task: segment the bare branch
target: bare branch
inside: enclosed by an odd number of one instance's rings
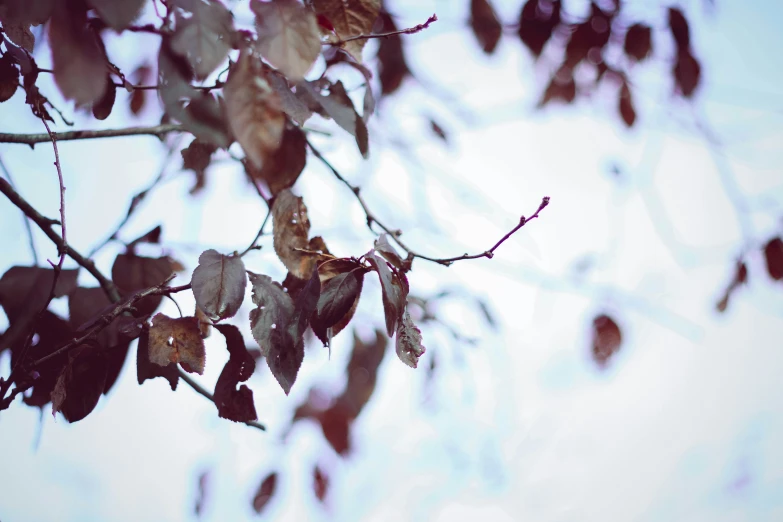
[[[354,36],[333,42],[326,42],[325,45],[328,44],[336,46],[339,46],[345,43],[357,40],[379,38],[383,38],[396,35],[405,34],[414,34],[426,29],[434,22],[438,20],[437,15],[435,14],[429,17],[427,21],[410,28],[383,33],[360,35]]]
[[[27,235],[34,264],[38,266],[39,260],[32,230],[29,222],[29,218],[25,214],[23,220]],[[0,156],[0,170],[2,170],[10,185],[15,189],[15,184],[11,174]]]
[[[149,135],[161,138],[166,134],[183,130],[182,126],[178,124],[161,124],[161,125],[146,127],[132,127],[117,129],[89,130],[84,130],[68,131],[57,134],[57,141],[65,141],[142,135]],[[49,134],[22,134],[0,133],[0,143],[11,143],[26,144],[32,146],[36,144],[50,141]]]

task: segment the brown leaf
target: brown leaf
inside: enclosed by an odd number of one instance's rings
[[[250,6],[256,17],[256,25],[258,37],[256,44],[258,50],[265,59],[294,82],[302,80],[320,54],[321,50],[320,34],[314,13],[295,0],[276,0],[272,2],[262,2],[258,0],[252,0]]]
[[[323,503],[325,499],[329,486],[329,477],[326,475],[324,473],[319,466],[315,466],[313,473],[313,489],[316,497],[319,501]]]
[[[404,265],[404,260],[388,240],[388,234],[382,233],[374,243],[374,250],[378,253],[396,268],[403,271]]]
[[[323,16],[331,23],[338,38],[343,39],[361,35],[370,34],[375,21],[379,14],[382,0],[314,0],[313,5],[317,14]],[[358,39],[343,44],[342,48],[358,62],[362,64],[362,51],[367,39]]]
[[[413,323],[407,310],[403,314],[396,331],[396,352],[401,361],[412,368],[416,368],[420,357],[426,351],[422,343],[421,333],[418,327]]]
[[[348,365],[346,369],[347,379],[346,389],[337,400],[342,403],[350,410],[353,418],[357,417],[368,402],[376,387],[378,369],[385,355],[388,341],[382,331],[376,329],[374,342],[364,344],[354,331],[354,340],[353,347]]]
[[[318,257],[301,250],[309,251],[309,242],[308,237],[310,226],[306,208],[301,197],[296,197],[290,190],[284,189],[277,195],[272,206],[273,226],[273,243],[274,249],[280,260],[293,275],[301,279],[309,278],[315,266]]]
[[[341,127],[355,137],[359,150],[365,158],[368,154],[368,137],[366,125],[355,109],[352,101],[348,95],[341,81],[329,85],[329,94],[325,97],[312,82],[304,82],[299,85],[307,94],[321,106],[327,115],[333,119]]]
[[[266,159],[280,147],[285,125],[285,116],[281,110],[278,96],[266,79],[267,75],[263,70],[259,59],[248,49],[243,49],[240,54],[239,61],[232,69],[223,91],[225,97],[228,122],[236,139],[256,168],[261,168]]]
[[[780,281],[783,277],[783,240],[779,237],[774,237],[768,241],[764,248],[764,255],[768,273],[773,280]]]
[[[570,103],[574,101],[576,96],[576,86],[572,70],[566,66],[564,64],[552,77],[538,105],[540,108],[553,100],[560,100],[566,103]]]
[[[141,13],[145,0],[88,0],[88,3],[94,7],[103,21],[115,30],[120,31],[129,26]]]
[[[116,99],[116,88],[111,78],[107,75],[106,80],[106,89],[101,99],[93,105],[92,112],[94,117],[99,120],[105,120],[110,114]]]
[[[295,122],[301,126],[312,116],[313,110],[298,96],[291,90],[286,79],[280,74],[271,73],[267,75],[267,79],[272,87],[279,97],[281,109]]]
[[[209,318],[201,309],[197,304],[195,307],[194,315],[198,320],[199,326],[199,330],[202,338],[204,339],[208,338],[211,332],[212,322]]]
[[[214,325],[225,338],[230,357],[219,377],[216,384],[214,394],[214,401],[218,409],[219,416],[236,422],[246,422],[257,419],[252,392],[245,384],[236,389],[237,383],[248,380],[255,370],[255,361],[246,348],[241,333],[235,325]]]
[[[234,316],[243,302],[247,280],[244,263],[239,255],[224,256],[213,249],[203,251],[199,258],[199,264],[193,272],[191,283],[194,296],[198,307],[211,318],[218,321]]]
[[[233,32],[233,18],[231,14],[219,0],[174,0],[175,5],[185,10],[178,9],[174,10],[176,25],[171,42],[171,49],[181,56],[187,59],[195,72],[198,79],[203,80],[208,76],[224,61],[228,54]]]
[[[138,115],[142,110],[146,101],[146,90],[142,89],[134,89],[131,94],[129,108],[134,115]],[[152,74],[152,68],[145,64],[138,67],[131,76],[135,85],[143,85],[148,82]]]
[[[65,320],[47,310],[35,322],[35,333],[38,337],[28,351],[26,361],[37,359],[50,355],[56,350],[74,338],[74,333]],[[32,391],[22,399],[26,405],[36,407],[42,407],[51,400],[51,393],[62,370],[69,360],[66,355],[60,355],[45,362],[35,368],[38,378],[33,381]],[[24,341],[24,336],[11,347],[11,367],[15,367],[19,362]]]
[[[624,48],[626,55],[636,61],[642,61],[650,55],[652,50],[652,38],[651,40],[652,31],[649,26],[635,22],[628,30],[625,35]]]
[[[393,336],[402,317],[406,304],[409,287],[405,275],[397,271],[392,271],[384,260],[376,255],[374,251],[370,251],[364,258],[373,266],[373,269],[378,273],[381,284],[385,319],[388,336]]]
[[[620,329],[616,322],[607,315],[603,314],[596,317],[593,322],[593,357],[596,363],[601,367],[605,367],[608,363],[609,359],[620,349],[622,338]]]
[[[678,48],[678,52],[682,52],[688,49],[690,45],[689,24],[682,11],[677,8],[670,7],[668,10],[668,23],[673,37]]]
[[[557,0],[527,0],[523,6],[520,15],[518,29],[518,34],[522,42],[529,49],[536,59],[541,55],[544,47],[551,37],[556,27],[561,23],[561,2]]]
[[[498,19],[494,9],[488,0],[471,0],[471,17],[470,22],[472,30],[482,49],[487,54],[492,54],[496,47],[502,35],[502,25]]]
[[[139,385],[149,379],[157,377],[162,377],[168,380],[170,386],[173,392],[177,388],[179,376],[176,363],[169,363],[165,366],[154,364],[150,361],[149,352],[149,327],[144,323],[139,339],[137,350],[137,378]]]
[[[96,406],[105,386],[107,370],[104,354],[99,347],[92,345],[82,345],[69,352],[69,360],[58,377],[54,388],[51,394],[53,416],[60,410],[68,422],[76,422],[86,417]]]
[[[54,5],[54,0],[4,0],[0,5],[0,21],[2,21],[4,32],[12,41],[26,49],[31,54],[34,50],[35,39],[30,29],[31,24],[35,26],[44,24],[50,18]]]
[[[133,254],[119,254],[112,267],[112,279],[122,293],[126,295],[160,284],[173,273],[172,261],[169,257],[155,258],[144,257]],[[162,296],[147,296],[136,303],[136,311],[135,315],[139,317],[152,314],[157,308],[162,300]]]
[[[252,298],[257,307],[250,312],[251,332],[261,348],[264,357],[268,357],[273,346],[288,343],[284,332],[292,317],[294,308],[294,304],[290,296],[285,292],[281,286],[266,275],[260,275],[248,272],[253,291]]]
[[[623,82],[622,86],[619,92],[618,107],[619,112],[626,126],[630,128],[634,125],[636,119],[636,115],[629,87],[627,82]]]
[[[127,248],[133,250],[139,243],[160,244],[160,237],[162,233],[162,229],[161,225],[157,225],[157,226],[133,240],[126,245]],[[172,260],[172,267],[174,270],[174,263]],[[178,268],[176,271],[180,271]]]
[[[5,102],[13,96],[19,85],[19,80],[20,72],[15,66],[10,54],[6,53],[0,59],[0,103]]]
[[[179,363],[186,372],[203,374],[205,363],[205,350],[204,343],[199,330],[198,320],[194,317],[188,317],[173,319],[159,313],[153,317],[149,335],[149,361],[162,367],[172,363]]]
[[[298,127],[288,124],[283,135],[281,144],[277,151],[267,158],[259,172],[250,165],[249,171],[253,177],[265,181],[273,196],[294,185],[306,165],[306,138],[304,132]]]
[[[396,91],[401,85],[404,79],[411,74],[410,70],[406,62],[402,40],[399,34],[380,39],[377,55],[378,61],[378,73],[382,95],[389,95]],[[392,32],[398,30],[391,16],[387,12],[380,13],[381,27],[381,32]]]
[[[254,496],[252,504],[254,510],[257,514],[261,514],[275,492],[277,480],[277,473],[273,472],[266,476],[259,486]]]
[[[326,345],[330,345],[331,338],[334,334],[331,330],[333,326],[340,322],[353,310],[360,296],[366,269],[362,267],[338,275],[330,279],[323,286],[317,304],[316,309],[310,320],[311,327],[316,336]]]
[[[678,52],[676,62],[673,71],[676,85],[683,96],[690,98],[694,93],[697,86],[699,85],[701,77],[701,65],[687,48]]]
[[[104,95],[107,84],[106,79],[108,75],[106,65],[106,57],[98,35],[87,26],[86,10],[74,8],[66,2],[57,2],[49,26],[49,36],[55,82],[65,98],[74,100],[77,106],[90,105],[99,101]]]

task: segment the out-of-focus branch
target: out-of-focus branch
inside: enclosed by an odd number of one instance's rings
[[[149,135],[161,138],[166,134],[183,130],[180,124],[161,124],[161,125],[145,127],[131,127],[118,129],[84,130],[69,131],[58,133],[54,133],[57,141],[64,141],[105,138],[142,135]],[[49,134],[24,134],[0,133],[0,143],[11,143],[26,144],[32,146],[36,144],[51,141]]]
[[[23,216],[23,220],[27,235],[34,264],[38,266],[39,261],[31,225],[27,216]],[[0,169],[4,174],[12,188],[16,188],[13,178],[10,171],[0,156]]]

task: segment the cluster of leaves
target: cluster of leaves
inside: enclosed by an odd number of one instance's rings
[[[607,80],[618,85],[618,112],[628,128],[634,125],[636,118],[629,75],[634,65],[647,59],[653,54],[653,28],[646,23],[628,20],[623,11],[624,2],[617,0],[605,2],[591,2],[589,14],[584,19],[578,20],[567,14],[560,0],[527,0],[522,7],[516,28],[518,37],[536,59],[549,54],[559,65],[553,74],[539,102],[540,107],[555,101],[573,103],[579,94],[587,95]],[[678,93],[690,99],[700,81],[701,68],[691,49],[688,21],[680,9],[671,6],[668,10],[668,27],[676,48],[672,71],[673,81]],[[503,26],[489,0],[471,0],[471,28],[484,53],[494,53],[503,33]]]

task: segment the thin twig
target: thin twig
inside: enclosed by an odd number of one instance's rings
[[[264,229],[272,213],[271,206],[270,207],[256,235],[254,239],[251,243],[240,255],[241,258],[250,251],[258,248],[257,243],[260,238],[264,234]]]
[[[65,141],[142,135],[150,135],[160,138],[167,133],[181,131],[183,126],[176,124],[161,124],[161,125],[145,127],[132,127],[117,129],[87,130],[80,130],[63,132],[57,134],[57,141]],[[32,146],[36,144],[50,141],[48,134],[22,134],[0,133],[0,143],[11,143],[26,144]]]
[[[186,373],[185,371],[178,367],[178,371],[179,377],[183,380],[197,392],[214,403],[214,396]],[[243,423],[266,432],[266,429],[264,425],[256,421],[247,421]]]
[[[419,24],[413,27],[389,32],[363,35],[358,35],[339,40],[335,42],[327,42],[324,44],[329,44],[339,46],[345,43],[357,40],[379,38],[383,38],[396,35],[405,34],[414,34],[426,29],[434,22],[438,20],[437,15],[435,14],[429,17],[427,21],[422,24]]]
[[[522,216],[518,224],[498,241],[489,250],[473,255],[469,254],[448,258],[436,258],[417,253],[400,240],[401,231],[392,229],[380,221],[372,212],[362,196],[360,187],[353,185],[344,177],[337,170],[312,144],[308,139],[306,143],[315,156],[331,171],[336,178],[351,190],[360,204],[365,214],[368,226],[373,233],[372,223],[377,224],[382,230],[391,236],[394,240],[408,255],[408,261],[418,258],[448,266],[456,261],[483,258],[492,258],[496,249],[529,221],[538,217],[540,212],[549,204],[550,198],[544,197],[535,213],[528,218]]]
[[[36,266],[39,265],[39,260],[32,230],[28,216],[23,216],[23,220],[26,231],[27,232],[28,240],[34,263]],[[0,168],[2,170],[10,185],[16,190],[15,184],[11,174],[0,156]]]

